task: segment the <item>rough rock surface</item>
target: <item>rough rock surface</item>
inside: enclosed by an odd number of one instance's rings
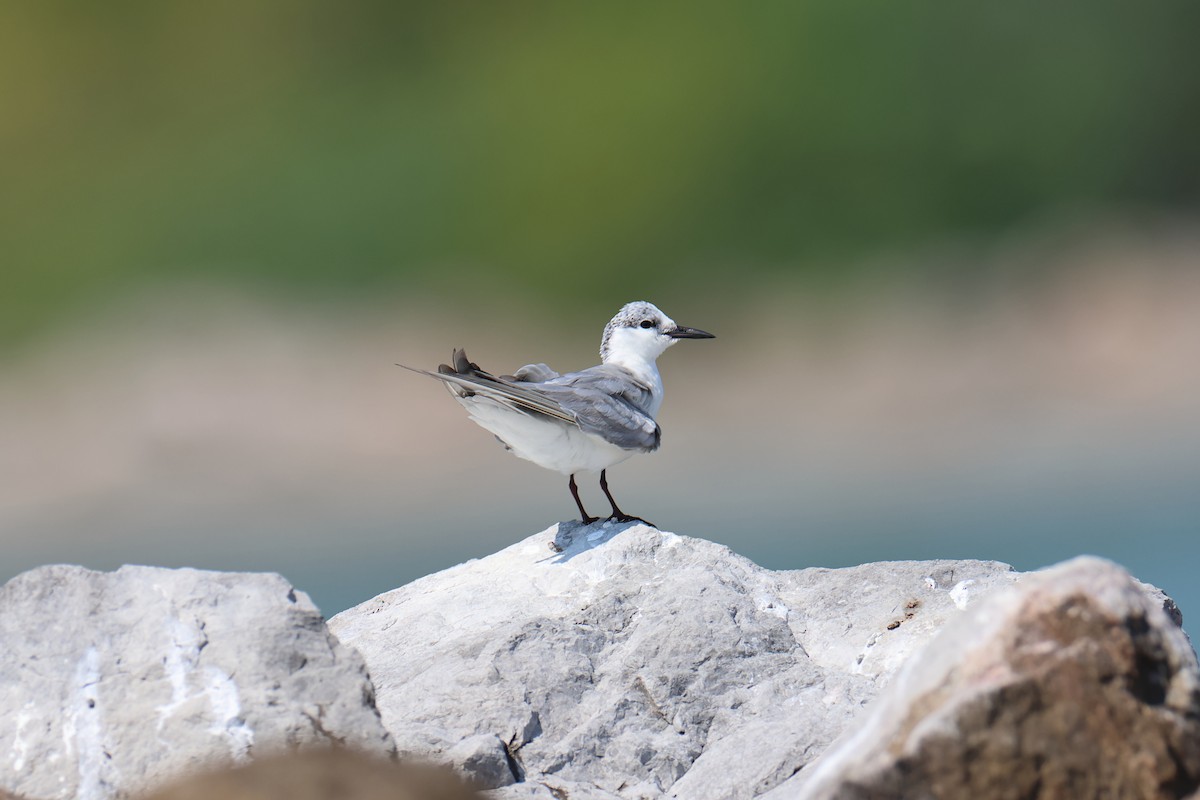
[[[846,569],[766,570],[716,544],[639,526],[555,527],[481,560],[472,561],[389,592],[335,617],[329,625],[341,640],[363,653],[377,690],[379,710],[400,751],[458,764],[463,741],[501,741],[507,750],[509,773],[491,779],[495,798],[677,798],[725,800],[754,797],[780,784],[818,757],[906,659],[978,597],[1017,580],[1010,567],[992,562],[958,561],[880,563]]]
[[[814,800],[969,797],[980,800],[1200,797],[1200,669],[1172,601],[1110,563],[1088,557],[1026,576],[992,561],[881,562],[847,569],[765,570],[719,545],[639,526],[553,527],[494,555],[419,580],[343,613],[326,628],[317,610],[279,576],[130,567],[109,574],[62,566],[33,570],[0,587],[0,789],[31,800],[123,798],[215,760],[243,759],[289,745],[343,743],[379,754],[399,752],[446,762],[502,800],[629,800],[636,798]]]
[[[380,754],[394,749],[375,711],[373,690],[360,657],[329,634],[316,607],[278,575],[225,573],[132,566],[105,574],[72,566],[47,566],[19,575],[0,588],[0,787],[26,798],[122,798],[212,760],[237,759],[287,745],[342,742]]]
[[[1200,677],[1194,651],[1161,602],[1116,565],[1094,558],[1081,558],[1025,578],[1016,587],[990,596],[952,623],[902,669],[852,735],[831,749],[810,772],[768,794],[769,798],[813,800],[885,800],[907,798],[1182,798],[1200,787]]]

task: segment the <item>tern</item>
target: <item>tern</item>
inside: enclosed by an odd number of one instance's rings
[[[585,525],[598,520],[587,513],[579,496],[575,476],[580,471],[600,472],[599,483],[613,510],[608,520],[648,522],[621,511],[608,488],[606,470],[636,454],[652,452],[661,444],[661,429],[655,419],[663,399],[663,384],[655,360],[679,340],[716,338],[711,333],[677,324],[649,301],[628,302],[605,326],[600,347],[601,364],[578,372],[559,374],[543,363],[526,365],[511,375],[494,376],[470,361],[463,349],[454,349],[451,365],[441,364],[436,373],[399,365],[443,382],[476,423],[493,434],[512,454],[546,468],[569,476],[568,487]]]

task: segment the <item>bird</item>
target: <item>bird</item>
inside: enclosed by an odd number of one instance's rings
[[[658,450],[662,431],[655,418],[663,400],[663,383],[655,360],[681,339],[710,339],[716,336],[700,329],[679,325],[651,302],[637,301],[625,304],[604,327],[600,350],[601,364],[562,375],[543,363],[525,365],[510,375],[493,375],[469,360],[464,348],[454,348],[450,364],[440,364],[437,372],[397,365],[443,382],[474,422],[493,434],[514,455],[570,477],[567,485],[585,526],[600,519],[588,514],[579,496],[575,475],[582,471],[600,472],[599,484],[611,506],[610,521],[653,523],[622,512],[609,490],[606,470],[634,455]]]

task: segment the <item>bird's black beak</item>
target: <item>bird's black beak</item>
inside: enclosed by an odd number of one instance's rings
[[[665,332],[668,337],[679,339],[694,339],[715,338],[714,335],[705,331],[684,326],[677,326],[675,329]]]

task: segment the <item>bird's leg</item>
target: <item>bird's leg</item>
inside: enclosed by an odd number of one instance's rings
[[[580,499],[577,486],[574,477],[571,473],[569,481],[569,489],[579,509],[581,516],[581,520],[584,525],[588,525],[597,521],[598,517],[590,517],[587,513]]]
[[[653,523],[639,517],[628,515],[620,510],[612,496],[608,487],[606,477],[606,470],[601,470],[600,485],[612,508],[612,513],[608,519],[619,522],[627,522],[636,521],[657,528]]]

